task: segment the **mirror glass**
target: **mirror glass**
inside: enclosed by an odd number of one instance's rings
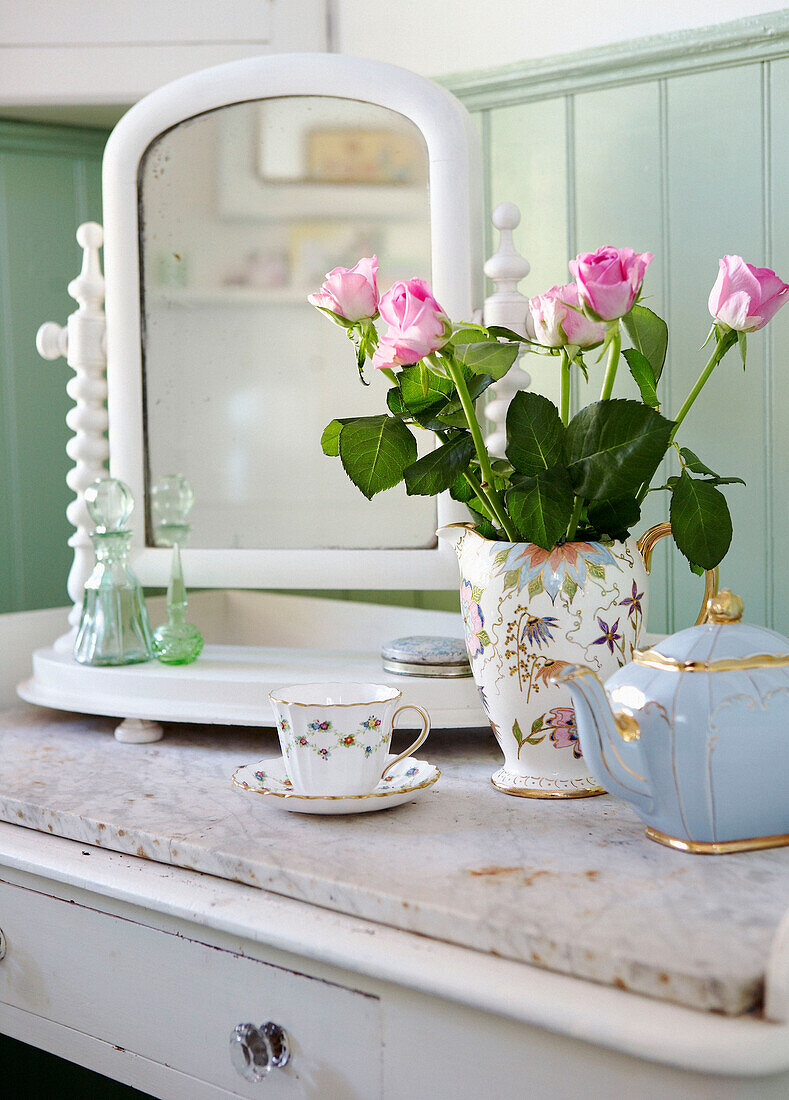
[[[352,347],[342,331],[305,301],[333,266],[353,266],[361,256],[379,255],[381,292],[398,279],[416,276],[431,281],[427,150],[420,131],[401,115],[377,105],[331,97],[293,96],[239,103],[197,116],[170,129],[149,146],[140,166],[139,182],[146,493],[166,475],[185,475],[195,491],[189,545],[195,548],[426,548],[435,546],[436,506],[434,498],[406,498],[402,485],[368,502],[345,476],[339,460],[322,455],[321,431],[332,418],[383,413],[387,380],[368,365],[369,388],[360,385]],[[155,546],[154,516],[147,515],[147,543]]]

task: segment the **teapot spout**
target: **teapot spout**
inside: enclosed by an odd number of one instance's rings
[[[651,813],[653,801],[649,783],[644,774],[644,762],[639,743],[640,732],[637,720],[625,711],[613,712],[602,684],[592,669],[581,665],[567,665],[550,678],[556,683],[567,683],[575,710],[578,735],[584,757],[594,775],[610,793],[638,806],[645,813]]]

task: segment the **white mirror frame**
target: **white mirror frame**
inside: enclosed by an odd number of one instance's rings
[[[274,97],[303,95],[328,96],[365,101],[400,113],[420,128],[428,150],[433,292],[454,320],[471,320],[482,299],[481,144],[471,116],[449,92],[430,81],[393,65],[330,54],[284,54],[231,62],[178,80],[145,97],[120,120],[107,143],[103,167],[110,470],[131,487],[136,503],[132,563],[143,585],[166,585],[171,551],[144,546],[145,505],[138,187],[140,163],[151,142],[168,129],[189,118],[230,104]],[[433,549],[400,550],[244,549],[184,549],[183,556],[188,583],[194,587],[353,589],[424,589],[454,587],[458,580],[454,551],[442,542]],[[437,504],[438,525],[465,518],[465,510],[443,493]]]

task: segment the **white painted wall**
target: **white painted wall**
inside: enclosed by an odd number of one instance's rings
[[[493,0],[483,6],[479,0],[400,0],[396,6],[374,3],[370,0],[334,0],[334,43],[339,52],[391,62],[428,76],[476,70],[595,47],[636,38],[717,24],[781,9],[769,0],[552,0]]]

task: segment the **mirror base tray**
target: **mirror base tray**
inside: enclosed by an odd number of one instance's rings
[[[18,686],[18,693],[25,701],[54,709],[145,720],[249,726],[274,726],[267,699],[267,692],[285,684],[317,682],[370,682],[391,684],[402,690],[405,703],[412,697],[429,710],[434,726],[448,728],[480,727],[488,725],[473,681],[394,675],[383,670],[379,654],[309,649],[206,645],[200,659],[190,666],[167,666],[158,662],[116,667],[95,667],[78,664],[71,655],[54,647],[36,651],[33,656],[34,676]]]
[[[69,648],[57,643],[33,654],[33,677],[18,686],[18,693],[25,701],[53,709],[159,722],[180,722],[248,726],[272,726],[274,722],[266,696],[270,689],[290,683],[342,681],[392,684],[403,692],[403,702],[416,701],[428,709],[436,728],[472,728],[488,726],[473,680],[404,676],[384,671],[380,655],[381,643],[403,633],[462,634],[462,622],[456,613],[258,592],[213,591],[193,593],[189,609],[210,641],[197,661],[189,666],[168,666],[155,661],[131,666],[93,667],[76,663]],[[150,601],[152,617],[156,618],[159,601]],[[258,644],[222,644],[230,639]]]

